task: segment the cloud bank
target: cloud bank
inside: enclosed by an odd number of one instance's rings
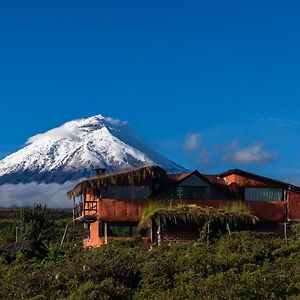
[[[75,182],[67,182],[61,185],[55,183],[49,184],[32,182],[27,184],[6,184],[0,185],[0,207],[18,207],[33,206],[33,204],[40,203],[48,207],[53,208],[71,208],[73,202],[69,200],[66,195],[67,191],[71,189],[75,184]]]

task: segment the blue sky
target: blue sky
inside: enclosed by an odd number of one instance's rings
[[[300,1],[154,1],[73,1],[12,1],[1,1],[0,8],[0,99],[1,103],[0,134],[0,158],[22,147],[28,137],[57,126],[69,120],[100,114],[128,121],[142,139],[161,153],[185,166],[207,172],[217,172],[230,168],[237,167],[277,178],[292,180],[300,183],[300,144],[299,138],[300,120],[299,102],[300,90]]]

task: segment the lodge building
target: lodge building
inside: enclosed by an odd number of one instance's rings
[[[291,184],[257,175],[237,169],[229,170],[219,175],[208,175],[202,174],[196,170],[192,172],[181,174],[169,174],[159,166],[150,166],[119,173],[106,175],[103,170],[94,177],[81,182],[68,192],[68,197],[73,199],[73,221],[84,223],[86,234],[84,241],[84,247],[95,247],[103,245],[117,239],[138,238],[148,245],[162,241],[175,242],[189,242],[197,239],[199,235],[199,227],[204,219],[197,209],[196,214],[202,218],[194,217],[195,208],[204,209],[207,213],[212,214],[225,208],[235,203],[242,203],[251,210],[251,217],[243,219],[247,223],[257,220],[254,230],[271,231],[283,237],[291,234],[290,225],[300,221],[300,188]],[[143,211],[152,202],[166,203],[170,205],[180,204],[194,209],[185,208],[190,222],[175,222],[175,217],[168,217],[170,222],[162,225],[152,222],[149,228],[140,228],[139,223],[142,217]],[[227,228],[231,220],[236,225],[236,216],[224,213],[224,218]],[[161,215],[155,217],[166,220],[166,215]]]

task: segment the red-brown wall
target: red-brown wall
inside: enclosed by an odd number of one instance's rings
[[[106,199],[102,199],[98,201],[98,215],[101,220],[108,221],[139,221],[142,215],[143,207],[150,201],[144,200],[126,200]],[[286,202],[282,201],[246,201],[242,203],[245,203],[252,210],[253,214],[257,216],[261,221],[268,222],[285,222],[286,220],[285,212],[286,208]],[[193,204],[201,206],[208,206],[216,208],[221,208],[229,205],[235,202],[231,200],[191,200],[187,199],[185,200],[177,200],[173,203],[180,203]],[[300,194],[296,195],[298,196],[300,200]]]
[[[234,183],[240,186],[245,187],[281,187],[283,186],[278,183],[274,182],[260,179],[254,179],[239,175],[235,174],[232,174],[225,177],[224,178],[228,185],[234,184]]]
[[[300,192],[290,191],[288,191],[288,197],[287,195],[288,201],[288,218],[294,221],[300,221]]]
[[[233,174],[225,177],[226,182],[230,185],[234,185],[235,184],[239,186],[249,187],[253,186],[254,187],[283,187],[278,183],[261,179],[254,179],[235,174]],[[293,221],[300,221],[300,192],[293,190],[287,191],[287,218]],[[280,210],[279,205],[272,206],[272,210],[268,210],[269,205],[267,204],[271,202],[263,202],[266,204],[255,204],[253,209],[259,214],[257,216],[262,218],[278,220],[281,218],[282,219]],[[249,202],[250,208],[254,205]],[[275,214],[273,219],[272,214]],[[283,201],[279,203],[284,203]]]

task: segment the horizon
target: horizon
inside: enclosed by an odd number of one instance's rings
[[[280,2],[256,1],[249,3],[231,2],[197,2],[181,3],[174,1],[157,2],[119,1],[99,3],[95,1],[80,2],[44,3],[15,1],[11,3],[2,3],[0,12],[2,28],[7,29],[0,32],[3,45],[0,50],[1,78],[0,98],[4,109],[0,121],[0,159],[20,149],[30,137],[57,127],[68,121],[100,114],[128,122],[142,141],[162,155],[189,169],[196,169],[204,173],[217,173],[234,167],[276,179],[300,184],[300,166],[297,162],[300,156],[300,144],[298,137],[300,114],[296,108],[300,92],[298,85],[300,62],[299,58],[300,42],[297,38],[300,30],[299,3],[295,1]]]

